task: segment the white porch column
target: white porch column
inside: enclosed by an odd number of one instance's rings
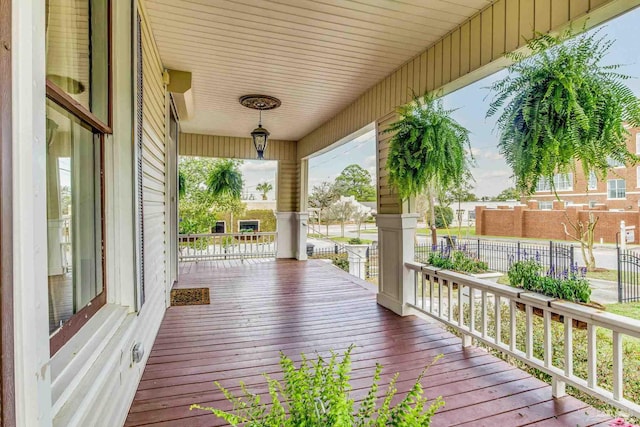
[[[369,246],[367,245],[345,245],[348,254],[349,268],[349,273],[363,280],[367,279],[366,278],[366,253]]]
[[[377,296],[377,303],[401,315],[408,314],[405,303],[414,300],[414,273],[405,267],[403,263],[414,260],[414,245],[418,214],[379,214],[376,219],[378,228],[379,242],[379,292]]]

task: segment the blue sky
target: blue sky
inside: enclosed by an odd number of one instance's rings
[[[458,109],[453,113],[454,118],[471,131],[471,139],[472,149],[477,165],[472,171],[476,182],[474,193],[478,196],[495,196],[507,187],[513,186],[512,172],[497,151],[497,136],[493,131],[495,119],[484,120],[489,101],[487,86],[504,75],[502,71],[463,88],[444,97],[445,107]],[[626,82],[639,97],[640,95],[640,47],[638,47],[637,28],[640,17],[640,9],[636,9],[605,24],[601,34],[606,35],[616,42],[605,59],[605,63],[625,65],[618,71],[634,77]],[[375,146],[374,133],[370,132],[329,152],[311,159],[309,164],[310,184],[309,189],[323,181],[332,181],[348,164],[357,163],[375,175]]]

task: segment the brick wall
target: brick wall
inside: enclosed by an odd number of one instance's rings
[[[614,243],[620,226],[620,221],[625,221],[626,226],[636,226],[635,243],[639,243],[640,223],[640,212],[636,211],[617,212],[597,210],[584,210],[577,206],[570,206],[566,209],[544,210],[532,209],[527,206],[517,206],[511,209],[489,209],[480,205],[476,209],[476,235],[501,236],[566,240],[571,240],[564,232],[563,223],[565,223],[569,232],[574,232],[569,223],[579,221],[587,222],[590,212],[598,218],[598,223],[595,230],[595,239],[598,243],[601,238],[607,243]]]

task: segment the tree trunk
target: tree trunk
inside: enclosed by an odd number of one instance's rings
[[[436,217],[435,210],[435,197],[432,193],[432,195],[430,195],[430,204],[431,230],[431,234],[432,246],[435,247],[438,245],[437,238]]]
[[[346,221],[341,221],[341,237],[344,238],[345,222]]]

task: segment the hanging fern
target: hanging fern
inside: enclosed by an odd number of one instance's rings
[[[640,125],[640,101],[624,83],[629,77],[616,71],[620,65],[600,65],[613,43],[600,35],[598,31],[576,38],[570,29],[558,36],[540,35],[528,42],[530,54],[514,53],[507,56],[516,62],[509,67],[507,77],[494,83],[490,88],[495,93],[486,117],[496,115],[501,110],[496,126],[500,134],[498,148],[515,175],[517,188],[526,193],[533,193],[540,178],[548,181],[554,190],[554,174],[575,171],[578,161],[586,178],[592,170],[601,180],[606,177],[609,160],[615,160],[629,165],[638,162],[638,157],[628,152],[626,145],[627,134],[624,125],[636,126]]]
[[[429,184],[434,184],[436,188],[445,189],[459,184],[469,168],[471,157],[469,131],[454,120],[450,115],[454,110],[445,110],[440,99],[432,95],[418,97],[414,94],[412,103],[398,107],[399,120],[384,131],[395,133],[391,139],[386,167],[389,173],[389,181],[403,199],[423,192]]]

